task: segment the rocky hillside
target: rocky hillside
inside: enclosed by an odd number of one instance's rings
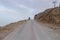
[[[43,12],[36,14],[34,19],[40,22],[44,22],[54,24],[60,25],[60,7],[56,7],[54,8],[50,8],[46,10]]]

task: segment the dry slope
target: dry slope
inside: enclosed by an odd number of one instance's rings
[[[60,7],[56,7],[54,8],[50,8],[46,10],[43,12],[36,14],[34,18],[36,21],[41,22],[46,24],[47,22],[47,25],[51,28],[59,31],[60,29]]]
[[[27,21],[25,20],[21,21],[13,23],[12,23],[3,27],[4,28],[0,28],[0,40],[1,40],[14,30],[15,28],[21,25],[25,22]]]
[[[55,7],[57,8],[52,8],[48,9],[41,13],[35,15],[35,20],[36,20],[49,23],[58,24],[60,25],[60,7]]]

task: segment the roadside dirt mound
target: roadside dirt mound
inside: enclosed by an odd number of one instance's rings
[[[9,24],[3,27],[0,27],[0,40],[1,40],[5,37],[10,33],[13,32],[14,29],[21,25],[25,22],[27,21],[25,20],[21,21],[20,21],[13,23]]]

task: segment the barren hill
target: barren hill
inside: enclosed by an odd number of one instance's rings
[[[59,32],[60,28],[60,7],[56,7],[54,8],[50,8],[46,10],[43,12],[39,13],[35,15],[34,19],[40,23],[41,22],[47,24],[48,26],[49,27],[58,31],[59,33],[60,31]]]
[[[41,13],[35,15],[35,20],[36,20],[49,23],[58,24],[60,25],[60,7],[55,7],[57,8],[52,8],[48,9]]]

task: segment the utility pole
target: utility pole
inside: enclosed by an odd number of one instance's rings
[[[55,1],[57,0],[53,1],[54,7],[55,9],[57,1]]]

